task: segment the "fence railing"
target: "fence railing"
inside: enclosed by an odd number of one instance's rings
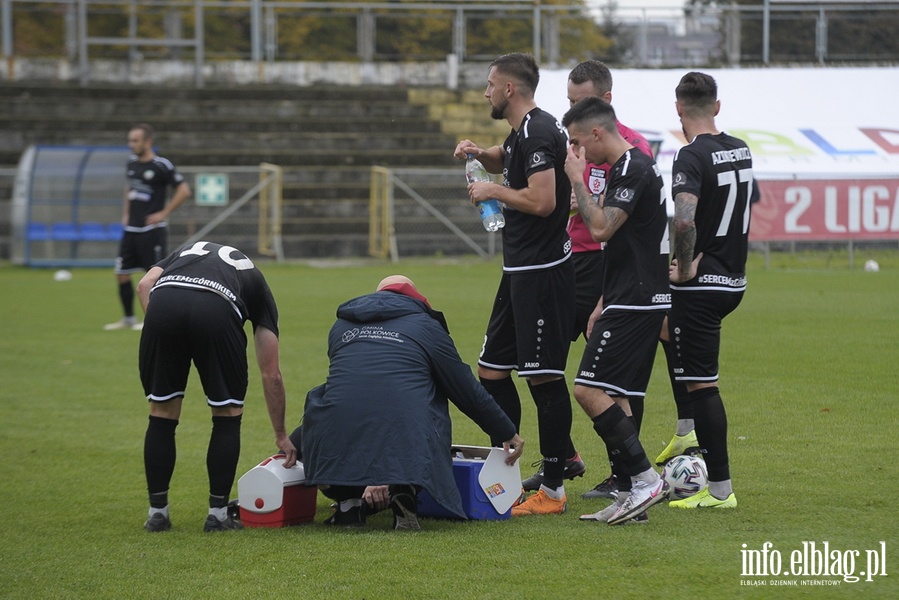
[[[157,59],[193,62],[196,85],[203,86],[205,69],[211,60],[246,60],[256,63],[283,61],[334,60],[370,62],[408,60],[419,61],[452,59],[458,63],[489,60],[508,48],[496,48],[492,55],[478,48],[476,32],[485,25],[500,27],[511,21],[526,22],[530,28],[529,47],[543,66],[554,67],[564,60],[559,50],[573,20],[593,19],[597,24],[612,22],[612,35],[624,35],[632,45],[621,53],[620,61],[629,66],[678,66],[714,63],[736,65],[747,59],[768,64],[772,59],[772,25],[790,28],[800,38],[814,40],[807,50],[792,50],[789,56],[773,53],[778,60],[825,62],[829,60],[899,60],[899,52],[891,46],[879,48],[875,43],[851,54],[832,51],[828,31],[850,19],[856,28],[874,25],[881,18],[897,19],[899,1],[887,0],[880,2],[813,3],[804,1],[673,9],[649,5],[638,9],[610,9],[607,1],[589,0],[581,4],[554,5],[518,0],[500,0],[488,3],[457,1],[437,2],[331,2],[267,0],[0,0],[0,47],[7,62],[30,57],[16,40],[34,34],[29,29],[19,30],[15,25],[28,13],[41,14],[40,27],[54,27],[55,55],[76,64],[82,84],[91,80],[92,60],[115,51],[128,62]],[[383,36],[400,20],[429,19],[446,24],[439,34],[429,37],[423,55],[384,50]],[[300,53],[284,50],[297,31],[315,26],[321,29],[313,44],[306,44]],[[227,36],[228,48],[215,47],[209,27],[224,27],[239,34]],[[748,35],[761,40],[748,52],[742,49],[741,40]],[[328,30],[355,31],[355,36],[327,35]]]
[[[848,247],[850,268],[854,267],[854,250],[857,245],[880,244],[894,248],[899,239],[899,209],[894,208],[894,199],[899,197],[899,176],[864,176],[824,178],[793,173],[779,176],[767,175],[758,180],[762,198],[753,207],[750,241],[765,252],[766,263],[772,247],[787,244],[786,249],[794,250],[799,246],[815,247],[823,242]],[[369,252],[373,257],[397,259],[412,256],[475,254],[485,258],[494,256],[501,236],[486,233],[481,227],[477,213],[467,199],[458,169],[391,169],[374,166],[372,173],[370,222],[371,232]]]
[[[470,203],[465,192],[466,187],[459,169],[389,168],[374,166],[371,171],[369,255],[378,258],[389,258],[395,262],[402,256],[475,254],[485,259],[496,255],[499,235],[486,232],[481,224],[478,212]]]

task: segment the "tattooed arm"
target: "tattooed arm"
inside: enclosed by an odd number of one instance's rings
[[[572,182],[574,192],[577,200],[578,210],[594,241],[601,242],[607,242],[627,219],[629,215],[623,210],[616,207],[606,207],[594,201],[582,178],[577,182]]]
[[[693,194],[683,192],[675,194],[674,235],[674,257],[669,273],[671,282],[680,283],[690,280],[696,276],[699,256],[694,256],[696,237],[695,214],[699,198]]]
[[[598,242],[608,241],[612,236],[628,218],[628,214],[624,210],[614,207],[605,207],[600,203],[595,202],[583,179],[583,175],[587,165],[584,147],[579,147],[577,151],[570,145],[567,150],[565,170],[571,182],[573,194],[576,200],[578,210],[593,239]]]

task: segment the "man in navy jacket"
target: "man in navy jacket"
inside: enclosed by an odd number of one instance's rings
[[[330,330],[328,352],[330,367],[326,383],[311,390],[307,396],[303,423],[293,436],[299,443],[308,484],[321,485],[325,494],[338,501],[337,510],[327,523],[342,525],[362,525],[365,513],[363,502],[373,509],[392,507],[395,529],[419,529],[415,511],[417,489],[424,488],[442,506],[461,517],[465,516],[452,472],[452,428],[448,407],[449,400],[493,438],[505,440],[504,447],[510,452],[506,462],[512,464],[520,457],[524,443],[517,433],[514,425],[473,375],[470,367],[461,360],[441,313],[432,309],[410,279],[397,274],[380,281],[376,292],[347,301],[337,309],[337,320]]]

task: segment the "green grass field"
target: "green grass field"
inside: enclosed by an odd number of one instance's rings
[[[335,531],[319,524],[329,513],[329,501],[320,495],[315,524],[283,529],[251,529],[229,534],[203,534],[207,492],[205,456],[210,420],[196,376],[192,378],[178,434],[178,461],[170,496],[174,527],[169,533],[150,535],[142,529],[147,503],[141,456],[147,409],[137,375],[137,332],[102,332],[102,325],[119,317],[112,272],[105,270],[76,270],[70,282],[55,282],[50,271],[0,266],[0,376],[0,491],[0,596],[14,598],[517,598],[690,598],[837,596],[898,597],[896,439],[899,342],[899,256],[893,251],[879,254],[880,273],[846,269],[845,257],[814,255],[774,257],[770,271],[753,255],[743,306],[725,321],[720,387],[729,413],[733,481],[740,505],[736,511],[697,512],[653,507],[648,524],[614,527],[578,521],[577,516],[605,505],[579,496],[608,474],[604,451],[586,416],[575,406],[573,436],[589,469],[586,477],[568,483],[568,514],[489,523],[424,520],[421,534],[395,534],[388,514],[376,515],[364,531]],[[446,317],[464,360],[475,363],[499,271],[499,262],[418,262],[353,266],[263,265],[281,311],[282,366],[289,394],[288,421],[299,423],[305,391],[324,380],[326,337],[338,302],[372,290],[382,276],[398,271],[410,276]],[[841,552],[860,551],[854,573],[865,570],[865,551],[886,547],[886,576],[830,587],[773,587],[777,580],[843,581],[840,577],[741,577],[743,548],[760,550],[767,540],[789,568],[791,553],[809,541]],[[642,441],[653,459],[673,433],[675,412],[661,353],[648,392]],[[274,451],[257,374],[251,369],[251,387],[244,420],[239,476]],[[523,385],[523,435],[529,444],[520,468],[526,477],[539,454],[533,405]],[[470,422],[454,412],[454,442],[484,446],[487,438]],[[569,363],[569,383],[584,344],[574,344]]]

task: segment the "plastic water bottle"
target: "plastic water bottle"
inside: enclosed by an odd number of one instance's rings
[[[492,198],[476,204],[480,214],[484,228],[488,231],[494,232],[504,227],[505,223],[505,219],[500,206],[498,200]],[[493,181],[480,161],[475,158],[472,154],[468,154],[466,166],[466,178],[468,183],[479,182],[488,182]]]

